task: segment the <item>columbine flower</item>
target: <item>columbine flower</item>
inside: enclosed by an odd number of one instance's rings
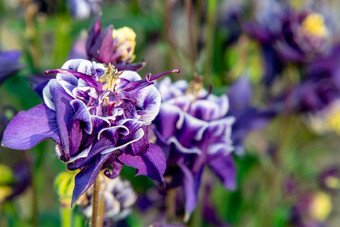
[[[240,155],[244,154],[244,141],[249,133],[253,131],[258,130],[267,126],[270,121],[278,114],[278,111],[272,107],[270,107],[261,110],[252,106],[251,107],[252,96],[253,96],[251,84],[247,76],[245,74],[232,84],[227,93],[229,100],[229,110],[227,115],[235,117],[235,121],[232,127],[232,133],[231,137],[234,145],[236,154]]]
[[[137,196],[129,182],[118,177],[114,179],[110,179],[100,176],[100,184],[100,196],[104,201],[104,212],[103,210],[104,219],[108,219],[108,221],[112,221],[116,222],[125,218],[131,213],[131,209],[137,198]],[[80,211],[88,218],[91,218],[92,214],[92,205],[93,187],[91,187],[86,193],[82,195],[77,203],[80,207]]]
[[[291,219],[291,223],[293,226],[302,227],[312,226],[319,227],[323,226],[332,209],[332,204],[330,196],[322,191],[316,192],[308,192],[302,195],[298,200],[296,204],[291,211],[292,215]]]
[[[86,19],[100,11],[100,3],[103,1],[101,0],[68,0],[68,6],[72,16],[77,19]]]
[[[99,16],[90,29],[86,43],[86,50],[88,59],[107,64],[110,63],[114,65],[117,69],[122,70],[131,70],[135,71],[139,69],[144,66],[144,62],[135,63],[131,63],[134,58],[134,51],[136,43],[135,41],[136,35],[133,30],[127,27],[124,27],[120,29],[113,29],[113,25],[108,26],[103,32],[101,29],[100,17]]]
[[[340,189],[340,169],[336,166],[331,166],[333,167],[329,167],[326,169],[320,174],[319,181],[320,184],[323,189],[332,192],[338,192]]]
[[[5,51],[7,52],[0,51],[0,85],[2,84],[4,80],[11,76],[20,70],[24,68],[24,66],[23,64],[18,62],[19,59],[21,55],[20,51]]]
[[[299,112],[305,112],[314,113],[322,111],[326,108],[331,104],[336,101],[340,98],[340,82],[338,72],[339,71],[340,55],[339,53],[340,47],[338,44],[326,55],[319,59],[314,61],[310,64],[308,66],[304,72],[303,79],[300,84],[294,87],[286,96],[287,109]]]
[[[169,180],[168,187],[174,187],[183,185],[186,202],[185,203],[186,219],[188,219],[190,214],[196,206],[202,173],[205,166],[209,166],[212,170],[221,180],[227,189],[235,189],[235,172],[232,158],[230,154],[233,149],[231,138],[231,126],[234,120],[232,117],[225,117],[228,110],[228,99],[226,95],[219,97],[211,94],[202,88],[201,81],[197,78],[190,84],[183,80],[178,81],[172,84],[169,78],[166,78],[160,82],[158,87],[162,97],[162,102],[159,114],[154,121],[158,144],[162,146],[166,154],[168,167],[165,175]]]
[[[0,164],[0,205],[4,202],[13,198],[19,195],[24,192],[29,185],[30,181],[29,174],[29,172],[25,163],[21,162],[12,169],[10,167],[3,164]]]
[[[50,80],[43,90],[43,98],[45,103],[37,106],[27,111],[21,111],[9,124],[3,135],[2,145],[14,149],[30,149],[44,139],[51,138],[56,141],[56,153],[59,159],[67,163],[70,170],[81,169],[75,179],[75,186],[72,203],[92,185],[101,170],[112,167],[112,173],[108,170],[104,171],[106,175],[113,178],[117,176],[124,164],[137,168],[137,174],[147,175],[161,182],[165,167],[165,160],[162,151],[155,145],[148,143],[148,126],[158,113],[161,101],[159,92],[152,84],[154,80],[167,73],[153,76],[149,73],[143,81],[136,72],[128,71],[119,72],[111,65],[106,66],[97,63],[79,59],[67,61],[61,69],[45,71],[49,74],[57,74],[55,79]]]
[[[304,64],[312,61],[327,53],[333,42],[332,38],[334,31],[329,19],[323,14],[315,10],[310,10],[296,11],[288,6],[275,1],[262,0],[258,2],[265,4],[257,4],[259,7],[255,14],[256,16],[255,22],[247,24],[244,27],[247,33],[260,42],[264,59],[264,66],[265,70],[264,81],[269,86],[276,76],[280,74],[285,66],[290,63]]]

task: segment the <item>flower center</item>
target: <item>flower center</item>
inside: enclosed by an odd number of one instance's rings
[[[109,63],[103,75],[99,78],[98,82],[101,83],[106,83],[103,85],[103,89],[107,91],[107,90],[114,91],[114,89],[116,81],[122,73],[122,71],[120,72],[110,63]]]
[[[340,113],[339,111],[335,111],[332,113],[330,113],[326,120],[326,125],[327,125],[329,129],[333,130],[338,133],[340,133]]]
[[[340,181],[337,177],[331,176],[330,176],[325,179],[325,183],[329,188],[334,189],[340,189]]]
[[[329,32],[326,25],[325,25],[323,16],[319,14],[315,13],[311,13],[303,21],[301,26],[303,30],[314,36],[322,38],[326,38],[328,36]]]
[[[198,74],[195,74],[193,79],[189,84],[186,91],[186,94],[190,94],[196,97],[198,96],[200,92],[203,87],[203,82],[202,84],[203,79],[202,77],[197,75]]]

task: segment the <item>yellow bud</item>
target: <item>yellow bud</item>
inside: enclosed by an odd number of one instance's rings
[[[332,204],[330,198],[326,193],[322,192],[318,192],[314,197],[310,208],[310,213],[312,217],[319,221],[323,221],[327,218],[330,213],[332,209]]]
[[[58,194],[60,202],[64,206],[70,207],[71,205],[71,200],[73,192],[73,190],[75,186],[75,175],[80,171],[67,171],[60,173],[56,178],[54,184],[56,190]]]
[[[119,60],[122,61],[131,62],[134,58],[134,52],[136,43],[135,38],[136,40],[136,34],[131,28],[127,27],[123,27],[123,28],[113,30],[113,39],[117,39],[117,45],[115,49],[116,53],[120,55]]]
[[[326,38],[327,37],[329,33],[327,28],[324,22],[324,17],[323,19],[322,15],[315,13],[311,13],[305,18],[302,24],[302,29],[312,35],[322,38]]]
[[[12,191],[12,189],[10,187],[6,186],[0,186],[0,204],[9,196],[11,195]]]
[[[5,185],[9,184],[14,183],[15,180],[13,174],[12,170],[7,166],[2,164],[0,164],[0,185]]]

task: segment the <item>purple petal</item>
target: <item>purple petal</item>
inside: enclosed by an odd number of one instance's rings
[[[60,139],[58,135],[58,128],[57,123],[55,117],[56,115],[54,111],[50,109],[44,104],[39,105],[27,111],[22,111],[17,114],[9,124],[6,129],[4,133],[2,142],[2,146],[8,147],[13,149],[17,149],[21,150],[30,149],[43,140],[50,138],[54,139],[58,143],[60,143]]]
[[[215,174],[222,182],[224,187],[228,190],[236,190],[236,171],[233,160],[232,155],[230,154],[213,160],[208,164],[211,169]]]
[[[146,65],[146,62],[144,61],[136,63],[128,63],[130,64],[122,63],[115,63],[114,66],[120,71],[129,70],[133,71],[137,71],[142,68]]]
[[[70,154],[70,150],[69,131],[72,118],[74,114],[74,110],[70,103],[72,99],[58,82],[56,79],[52,79],[44,89],[43,94],[46,105],[50,107],[51,109],[55,109],[55,116],[58,126],[61,143],[65,157],[65,161],[69,160]]]
[[[73,193],[71,205],[72,206],[85,191],[93,184],[97,177],[99,173],[102,169],[107,160],[109,160],[109,159],[111,155],[109,154],[107,155],[98,155],[92,162],[87,165],[76,175],[75,180],[75,187]]]
[[[110,61],[113,51],[114,51],[113,38],[112,34],[113,30],[113,25],[110,25],[100,34],[95,43],[91,49],[91,51],[97,51],[98,55],[96,57],[97,61],[108,64]]]
[[[137,171],[136,175],[145,175],[161,183],[163,183],[163,175],[165,171],[166,166],[166,162],[165,157],[162,151],[157,145],[151,144],[150,143],[148,150],[144,153],[138,156],[136,156],[124,153],[119,157],[119,160],[125,164],[129,166],[133,167],[137,169]]]
[[[241,77],[235,82],[233,84],[228,91],[227,95],[229,99],[230,111],[229,109],[230,115],[237,115],[247,109],[250,105],[251,100],[252,96],[252,91],[251,84],[247,76],[245,75]]]
[[[203,173],[203,168],[196,174],[194,174],[183,164],[179,162],[178,161],[178,165],[182,171],[183,175],[183,183],[182,181],[185,198],[185,221],[188,221],[189,218],[196,206],[198,201],[198,195],[200,186],[202,171]]]
[[[93,46],[99,35],[101,30],[100,16],[98,16],[93,24],[90,29],[88,35],[88,37],[86,41],[86,48],[87,54],[89,58],[90,59],[91,59],[96,56],[96,52],[91,51],[91,47]]]
[[[69,54],[68,59],[87,59],[86,46],[86,39],[85,37],[81,35],[76,41],[73,45],[73,46]]]

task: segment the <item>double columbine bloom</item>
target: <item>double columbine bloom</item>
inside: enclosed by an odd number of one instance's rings
[[[197,78],[189,84],[183,80],[178,81],[172,84],[169,78],[165,78],[159,85],[159,90],[162,97],[162,102],[159,114],[154,121],[155,133],[158,139],[157,142],[164,150],[167,157],[167,169],[165,175],[167,180],[167,187],[172,187],[183,186],[186,203],[185,201],[186,221],[197,204],[199,188],[204,167],[209,166],[216,176],[220,178],[224,185],[228,189],[235,189],[235,171],[231,154],[233,148],[231,138],[231,128],[234,118],[226,116],[228,109],[228,99],[226,95],[218,97],[203,89],[201,81]]]
[[[152,84],[154,80],[167,73],[154,76],[148,74],[144,80],[135,72],[129,71],[119,72],[111,65],[107,66],[85,60],[68,60],[61,69],[46,71],[47,74],[57,74],[55,79],[50,80],[43,90],[43,98],[45,103],[37,106],[27,111],[20,112],[10,123],[4,133],[2,145],[14,149],[30,149],[44,139],[51,138],[56,141],[56,153],[60,160],[67,163],[69,170],[80,170],[75,179],[75,188],[73,193],[72,204],[92,185],[101,170],[105,170],[105,175],[112,178],[116,177],[124,164],[137,168],[137,174],[146,175],[162,183],[162,177],[165,170],[165,160],[163,152],[156,145],[148,143],[148,126],[157,115],[159,111],[161,99],[159,92]]]

